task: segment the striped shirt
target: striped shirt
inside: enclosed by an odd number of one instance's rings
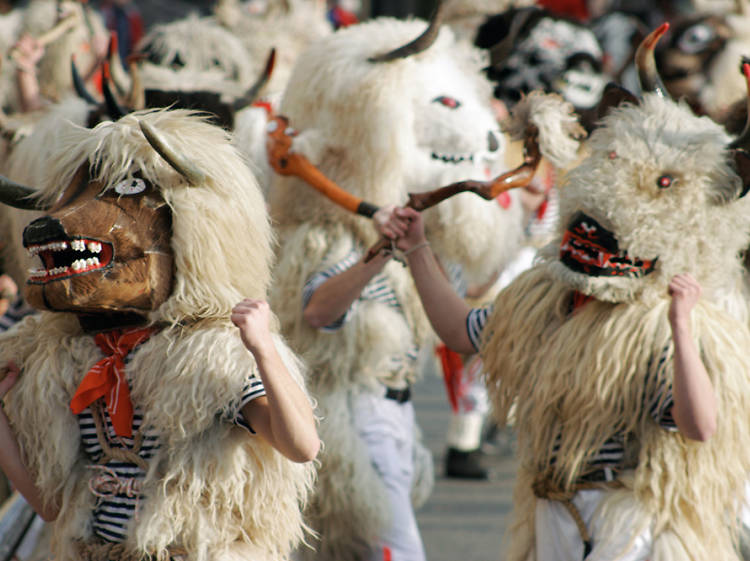
[[[0,316],[0,332],[6,331],[16,323],[25,317],[25,316],[35,312],[35,310],[26,304],[24,300],[19,296],[16,300],[9,305],[9,307],[3,316]]]
[[[103,458],[103,451],[98,438],[91,409],[87,407],[78,417],[82,448],[91,463],[88,467],[92,472],[89,487],[97,499],[92,515],[92,529],[97,536],[109,542],[120,543],[126,539],[128,523],[134,518],[139,500],[143,499],[141,488],[146,472],[139,466],[133,463],[111,459],[102,464],[97,464]],[[244,386],[240,397],[220,413],[222,419],[254,432],[242,414],[241,409],[244,405],[266,393],[261,380],[251,376]],[[158,433],[150,426],[143,430],[142,444],[138,452],[139,457],[147,462],[154,457],[160,446]],[[102,408],[107,441],[112,448],[133,449],[134,439],[117,436],[106,408]],[[134,414],[132,427],[134,436],[142,429],[143,416],[141,409],[136,405],[134,409]]]
[[[342,316],[319,330],[327,332],[334,332],[342,328],[352,316],[360,303],[371,301],[381,303],[402,313],[402,307],[385,274],[381,272],[375,275],[363,289],[358,297]],[[347,270],[356,264],[361,259],[362,253],[353,248],[342,260],[327,268],[312,275],[303,286],[302,293],[302,309],[306,307],[316,290],[329,279]],[[390,357],[390,370],[395,371],[405,368],[413,368],[416,364],[419,350],[417,345],[411,341],[406,352],[402,354],[397,354]]]
[[[671,356],[671,346],[667,345],[662,351],[656,363],[652,359],[649,363],[647,376],[655,376],[660,382],[658,387],[654,394],[650,396],[644,395],[644,402],[652,419],[665,430],[674,431],[678,430],[672,414],[674,404],[671,384],[667,384],[665,370]],[[592,470],[604,468],[615,468],[620,467],[625,456],[625,434],[617,433],[606,441],[589,462],[588,468]],[[479,350],[483,330],[493,309],[492,305],[484,307],[471,309],[467,316],[466,323],[468,337],[475,348]],[[555,456],[559,450],[561,437],[558,435],[553,446]]]

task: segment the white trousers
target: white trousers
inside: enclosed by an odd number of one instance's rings
[[[597,489],[579,490],[573,499],[573,503],[579,511],[593,542],[593,548],[590,554],[585,557],[585,561],[646,561],[651,554],[653,541],[650,528],[639,531],[635,537],[632,532],[620,531],[615,535],[605,535],[602,530],[603,522],[596,512],[602,501],[610,491]],[[537,498],[535,512],[536,556],[537,561],[580,561],[584,559],[584,545],[577,526],[569,512],[560,502]]]
[[[358,397],[355,407],[355,423],[358,434],[367,446],[372,464],[382,479],[387,491],[392,507],[392,525],[381,538],[381,545],[371,554],[370,561],[425,561],[425,554],[410,497],[414,467],[413,462],[413,454],[415,434],[415,416],[412,402],[400,404],[393,400],[369,393]]]

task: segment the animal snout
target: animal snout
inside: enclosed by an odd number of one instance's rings
[[[67,238],[65,230],[62,224],[56,219],[50,216],[45,216],[36,219],[27,225],[23,232],[23,243],[26,247],[37,244],[43,243],[49,240],[57,240]]]
[[[488,131],[487,137],[488,143],[488,148],[489,152],[496,152],[500,147],[500,143],[496,135],[493,131]]]

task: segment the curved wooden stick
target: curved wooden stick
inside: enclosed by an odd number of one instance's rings
[[[69,30],[76,26],[79,20],[77,14],[73,13],[60,20],[56,25],[36,38],[36,40],[40,46],[44,47],[61,37]],[[8,57],[14,59],[21,53],[17,47],[14,47],[9,50]]]
[[[321,172],[303,155],[291,151],[293,139],[297,134],[295,130],[289,127],[289,119],[283,116],[276,116],[268,122],[267,147],[269,162],[276,172],[282,175],[291,175],[299,177],[332,201],[345,209],[357,214],[371,218],[379,208],[348,192],[329,179]]]
[[[527,186],[532,180],[541,159],[538,143],[538,131],[535,126],[531,125],[527,128],[524,143],[524,161],[520,166],[501,175],[490,181],[478,181],[470,180],[458,182],[430,191],[419,193],[409,193],[409,200],[405,206],[421,212],[457,194],[464,192],[472,192],[487,200],[492,200],[504,192],[514,188]],[[376,244],[369,249],[364,262],[368,262],[379,253],[390,245],[391,240],[383,238]]]

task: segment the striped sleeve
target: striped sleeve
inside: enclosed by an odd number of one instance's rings
[[[356,250],[352,250],[343,260],[324,270],[316,273],[309,278],[303,287],[302,292],[302,309],[306,308],[315,291],[324,283],[331,278],[350,268],[360,260],[360,255]],[[321,331],[332,332],[341,328],[346,322],[350,316],[354,305],[352,305],[342,316],[330,324],[320,329]]]
[[[33,308],[29,307],[21,297],[18,297],[15,301],[11,303],[8,309],[4,315],[0,317],[0,332],[7,330],[26,316],[36,311]]]
[[[467,334],[471,343],[476,350],[479,351],[481,344],[482,333],[487,322],[487,320],[493,309],[492,305],[481,308],[477,308],[471,309],[467,316],[466,321]]]
[[[249,377],[243,388],[238,402],[235,402],[235,407],[231,408],[235,411],[233,418],[230,419],[232,423],[245,429],[254,434],[256,433],[245,418],[242,409],[245,405],[262,396],[267,395],[261,379],[254,377]]]
[[[648,402],[649,414],[663,429],[677,432],[678,428],[673,417],[673,408],[674,404],[672,386],[667,380],[667,368],[670,362],[671,357],[671,346],[667,345],[662,350],[655,364],[652,359],[649,369],[648,377],[655,376],[658,381],[657,391],[650,398]]]

